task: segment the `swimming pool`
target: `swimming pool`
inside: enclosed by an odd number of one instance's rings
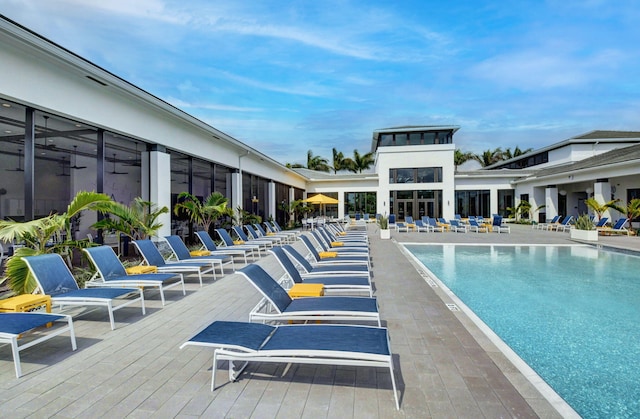
[[[511,246],[419,245],[407,244],[406,248],[437,277],[584,418],[623,418],[640,417],[640,258],[632,255],[599,250],[588,246]]]

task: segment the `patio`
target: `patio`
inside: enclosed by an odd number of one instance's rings
[[[450,302],[442,290],[429,285],[395,242],[463,242],[541,244],[570,244],[569,234],[534,230],[527,226],[512,226],[512,234],[392,233],[392,240],[379,240],[376,225],[369,225],[374,281],[382,318],[390,333],[402,410],[396,411],[388,371],[365,368],[304,365],[251,364],[236,383],[227,383],[226,371],[219,371],[217,391],[210,392],[212,351],[190,348],[179,350],[178,346],[215,319],[247,321],[249,312],[259,299],[257,291],[239,275],[229,274],[214,282],[209,278],[201,289],[195,276],[187,277],[187,297],[174,290],[166,292],[167,305],[162,309],[158,293],[146,290],[147,316],[142,316],[138,307],[127,308],[115,313],[116,329],[112,332],[104,310],[87,310],[74,320],[79,350],[71,352],[67,337],[59,337],[21,353],[24,377],[15,379],[10,349],[5,346],[0,351],[0,408],[16,417],[236,417],[556,417],[562,416],[461,311],[450,311],[446,304]],[[600,237],[600,245],[640,250],[640,241],[634,237]],[[258,261],[267,271],[278,277],[283,273],[271,255]]]

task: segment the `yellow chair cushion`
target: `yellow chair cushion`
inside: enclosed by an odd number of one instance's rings
[[[202,256],[210,256],[211,254],[211,252],[207,250],[193,250],[195,251],[190,251],[190,255],[195,257]]]
[[[331,242],[331,246],[334,247],[339,247],[344,245],[344,243],[343,242],[335,241],[336,242]]]
[[[337,257],[337,252],[325,251],[327,252],[319,252],[319,255],[321,259],[328,258],[333,258]]]
[[[155,266],[144,266],[141,265],[137,266],[127,267],[126,270],[127,274],[132,275],[140,274],[153,273],[157,273],[157,267]]]
[[[267,234],[266,232],[267,236],[273,236],[276,234],[272,232],[267,232]]]
[[[345,232],[338,232],[337,234],[341,236],[346,236],[347,233]]]
[[[237,245],[241,245],[245,243],[243,240],[236,240],[232,242],[234,243],[232,244]]]

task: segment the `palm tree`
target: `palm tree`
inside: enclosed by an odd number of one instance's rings
[[[360,155],[356,148],[354,151],[353,166],[348,169],[355,173],[362,173],[363,170],[368,170],[375,162],[375,156],[373,152],[370,152],[363,155]]]
[[[144,201],[141,197],[136,197],[130,206],[114,201],[107,202],[99,211],[110,216],[102,219],[91,226],[96,229],[114,230],[127,236],[133,240],[141,240],[155,235],[159,229],[164,225],[157,220],[161,215],[170,212],[166,205],[158,209],[156,204],[149,201]]]
[[[178,202],[174,207],[174,214],[186,213],[190,220],[205,231],[209,232],[211,225],[215,223],[219,218],[226,215],[233,216],[233,209],[227,206],[228,200],[224,195],[219,192],[213,192],[202,201],[188,192],[183,192],[178,195]]]
[[[57,253],[66,256],[67,262],[70,266],[69,255],[72,249],[90,246],[89,240],[73,240],[72,220],[78,217],[83,210],[100,210],[112,202],[110,196],[100,193],[80,191],[67,207],[67,211],[61,214],[54,214],[35,220],[25,222],[7,221],[0,221],[0,241],[16,241],[24,242],[25,246],[17,249],[12,257],[7,260],[5,273],[7,284],[12,291],[17,294],[32,293],[36,287],[35,281],[31,276],[22,257],[50,253]]]
[[[302,164],[298,163],[286,163],[285,167],[293,169],[294,168],[302,168],[306,167]]]
[[[308,150],[307,155],[307,169],[325,172],[330,172],[331,169],[326,158],[323,158],[319,156],[314,156],[312,150]]]
[[[353,159],[349,158],[345,158],[343,152],[338,152],[336,148],[333,148],[333,166],[334,174],[341,170],[349,170],[353,167],[354,163]]]
[[[507,148],[503,153],[502,158],[503,160],[507,160],[513,158],[518,157],[532,151],[532,147],[525,150],[521,150],[517,145],[512,153],[511,148]]]
[[[455,149],[454,154],[454,162],[456,172],[459,166],[470,160],[474,160],[474,154],[470,152],[463,152],[459,149]]]
[[[503,156],[503,150],[499,147],[494,150],[489,149],[484,151],[481,155],[473,155],[473,159],[477,161],[484,167],[489,166],[502,160]]]
[[[623,214],[627,219],[629,226],[629,230],[633,232],[632,221],[640,216],[640,198],[635,198],[630,200],[625,207],[623,207],[616,205],[612,205],[611,207]]]
[[[585,205],[596,213],[599,221],[600,221],[604,212],[611,208],[617,209],[616,204],[619,200],[619,199],[607,201],[609,202],[602,204],[600,204],[595,198],[591,197],[585,200]]]

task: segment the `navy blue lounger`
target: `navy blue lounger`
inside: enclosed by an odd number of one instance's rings
[[[211,389],[215,390],[215,377],[217,369],[217,361],[229,361],[229,379],[235,381],[249,362],[293,363],[388,368],[390,373],[396,406],[399,411],[399,401],[396,388],[392,356],[387,329],[378,327],[347,325],[285,325],[277,326],[240,322],[215,321],[182,345],[181,349],[187,346],[198,346],[214,349]],[[243,363],[235,371],[233,363],[237,361]]]
[[[381,325],[376,298],[362,297],[332,296],[310,297],[293,299],[288,295],[287,291],[260,266],[255,264],[251,264],[237,271],[256,287],[264,297],[250,312],[250,321],[292,321],[296,320],[305,321],[314,320],[367,321],[376,322],[379,327]]]
[[[68,331],[70,335],[72,350],[76,350],[76,340],[71,316],[55,314],[31,313],[0,313],[0,343],[11,344],[16,375],[18,379],[22,374],[19,352],[30,347],[59,335]],[[26,334],[34,331],[36,328],[44,332],[36,338],[22,345],[18,345],[18,340]],[[63,323],[61,327],[48,328],[44,328],[50,323]]]
[[[144,299],[142,289],[134,288],[109,287],[105,288],[88,288],[80,289],[69,269],[59,254],[45,254],[41,255],[22,257],[37,283],[42,294],[51,296],[52,304],[62,306],[66,305],[83,306],[103,306],[107,308],[112,330],[116,328],[113,313],[114,311],[139,301],[142,307],[142,313],[145,314]],[[123,301],[119,304],[114,306],[115,300]],[[132,296],[136,298],[123,300]]]

